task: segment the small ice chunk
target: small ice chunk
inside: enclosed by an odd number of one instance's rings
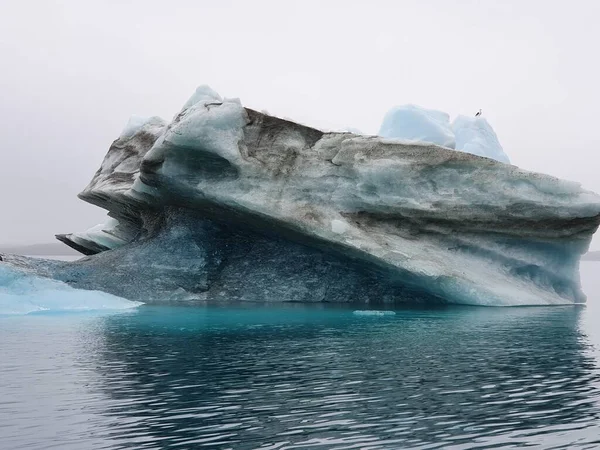
[[[445,112],[423,108],[415,105],[405,105],[392,108],[385,116],[378,135],[387,138],[400,139],[410,141],[414,141],[427,142],[454,149],[455,147],[455,138],[449,123],[449,115]]]
[[[394,311],[378,310],[355,310],[352,314],[359,316],[369,316],[373,317],[386,316],[392,316],[396,314]]]

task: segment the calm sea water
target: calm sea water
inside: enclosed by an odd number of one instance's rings
[[[587,307],[397,309],[395,315],[367,316],[354,314],[355,307],[281,306],[169,308],[144,306],[133,312],[109,314],[47,314],[0,318],[0,449],[13,449],[312,448],[564,448],[600,448],[600,263],[585,262],[581,272],[589,298]]]

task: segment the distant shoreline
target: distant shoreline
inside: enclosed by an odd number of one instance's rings
[[[0,253],[8,253],[20,255],[52,256],[82,256],[80,253],[59,242],[54,243],[33,244],[27,245],[0,245]]]
[[[0,253],[8,253],[22,255],[51,256],[83,256],[83,255],[69,247],[59,242],[54,243],[49,243],[25,245],[0,245]],[[590,251],[582,256],[580,260],[587,261],[600,261],[600,251]]]

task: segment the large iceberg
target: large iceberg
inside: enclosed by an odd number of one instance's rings
[[[169,124],[157,118],[134,121],[110,148],[100,168],[79,198],[106,209],[113,222],[85,233],[60,235],[58,239],[91,256],[71,263],[50,263],[5,256],[5,264],[18,264],[41,275],[84,289],[98,289],[133,300],[165,302],[227,301],[400,302],[439,302],[478,305],[536,305],[581,303],[586,300],[579,283],[579,262],[600,222],[600,198],[579,185],[424,141],[423,133],[409,141],[318,130],[243,107],[238,99],[223,98],[206,86],[200,87]],[[440,124],[440,137],[448,133],[447,117],[429,113]]]
[[[468,153],[489,158],[506,163],[510,163],[509,157],[505,153],[494,131],[486,119],[481,116],[473,117],[459,116],[450,124],[449,115],[445,112],[423,108],[415,105],[406,105],[393,107],[385,116],[379,132],[379,136],[414,143],[430,143]]]

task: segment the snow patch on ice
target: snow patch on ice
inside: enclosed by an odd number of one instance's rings
[[[98,291],[91,291],[74,289],[64,283],[35,276],[29,273],[15,269],[3,264],[0,268],[0,315],[20,315],[38,312],[55,312],[111,310],[121,310],[133,308],[143,303],[131,301],[113,295]]]
[[[345,232],[349,229],[349,226],[347,222],[337,219],[335,219],[331,221],[331,231],[337,234],[341,234]]]

